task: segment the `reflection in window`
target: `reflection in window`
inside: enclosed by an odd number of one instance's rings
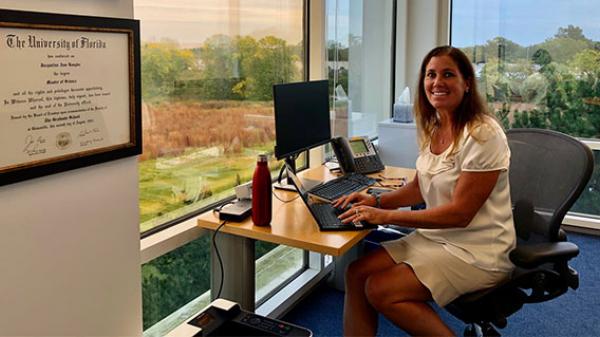
[[[502,121],[506,128],[542,128],[555,130],[585,139],[600,139],[600,46],[600,32],[597,28],[597,20],[600,10],[596,2],[584,0],[541,2],[537,1],[505,0],[480,1],[474,0],[452,0],[452,16],[451,40],[453,45],[462,49],[471,59],[476,70],[481,90],[486,96],[490,107]],[[591,182],[572,210],[593,215],[600,215],[600,191],[592,185],[600,176],[600,168],[596,164]]]
[[[210,235],[206,235],[147,263],[142,266],[143,329],[146,330],[155,324],[206,292],[206,299],[193,311],[196,312],[209,303],[208,292],[210,288]],[[176,327],[182,320],[173,319],[164,326],[158,328],[168,331]]]
[[[326,36],[328,57],[327,62],[334,121],[332,132],[335,136],[375,135],[377,122],[390,117],[391,112],[392,78],[392,68],[393,4],[393,0],[374,1],[326,0],[327,26]]]

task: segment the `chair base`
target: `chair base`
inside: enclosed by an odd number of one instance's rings
[[[501,337],[500,333],[489,323],[485,323],[480,326],[479,324],[471,323],[465,329],[463,335],[466,337]]]

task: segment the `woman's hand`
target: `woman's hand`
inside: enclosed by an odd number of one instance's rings
[[[332,206],[341,209],[345,209],[349,204],[353,204],[353,206],[365,205],[368,206],[375,206],[376,202],[375,197],[371,195],[367,195],[356,192],[351,193],[351,194],[343,196],[332,202]]]
[[[382,224],[387,222],[386,217],[390,211],[377,208],[369,206],[354,204],[350,209],[343,213],[339,216],[340,220],[344,223],[359,221],[365,221],[374,224]]]

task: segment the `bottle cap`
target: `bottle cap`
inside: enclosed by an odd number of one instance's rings
[[[266,154],[259,154],[258,157],[257,161],[260,162],[267,162],[268,160],[268,158]]]

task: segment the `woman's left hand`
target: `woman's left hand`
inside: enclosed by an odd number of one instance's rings
[[[385,210],[368,206],[360,205],[356,206],[353,206],[348,210],[340,215],[339,217],[342,222],[345,223],[357,221],[365,221],[374,224],[381,224],[386,223],[386,216],[389,210]]]

